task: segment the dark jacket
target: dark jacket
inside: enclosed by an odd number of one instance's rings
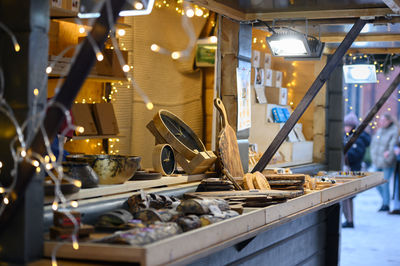
[[[351,171],[360,171],[361,169],[361,164],[367,148],[369,146],[371,139],[369,134],[363,131],[356,141],[351,147],[348,151],[345,159],[346,165],[348,165]],[[346,143],[349,138],[350,138],[351,134],[347,139],[346,137]]]

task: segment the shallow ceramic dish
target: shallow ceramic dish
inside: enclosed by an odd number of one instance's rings
[[[121,184],[130,179],[134,175],[140,164],[141,157],[135,156],[109,155],[67,155],[67,161],[81,162],[85,162],[89,164],[97,174],[99,178],[99,184]]]

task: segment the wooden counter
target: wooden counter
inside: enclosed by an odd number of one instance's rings
[[[135,262],[145,265],[186,264],[208,256],[229,247],[250,239],[262,233],[289,222],[336,204],[344,199],[376,186],[384,182],[382,173],[371,173],[365,177],[345,180],[330,188],[292,199],[284,203],[263,208],[257,208],[248,209],[243,215],[198,229],[177,235],[142,247],[104,244],[93,244],[81,242],[79,250],[73,250],[70,243],[62,244],[57,253],[58,258],[104,261],[113,262]],[[45,245],[45,256],[50,256],[53,249],[58,243],[53,241],[47,241]]]

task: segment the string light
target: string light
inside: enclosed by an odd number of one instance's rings
[[[204,13],[202,9],[196,8],[195,13],[195,15],[199,17],[203,16]]]
[[[83,34],[84,32],[85,34],[85,29],[82,25],[80,28],[79,26],[79,33]]]
[[[21,48],[19,44],[17,42],[16,44],[15,42],[14,47],[15,52],[19,52]]]
[[[82,186],[82,182],[79,180],[74,180],[74,186],[75,186],[79,188]]]
[[[104,57],[102,53],[101,52],[97,52],[96,55],[97,60],[101,62],[102,60],[103,62]]]
[[[388,111],[392,111],[391,110],[390,106],[389,108],[387,108]]]
[[[52,72],[52,67],[50,66],[49,65],[46,69],[46,73],[49,74]]]
[[[34,95],[37,96],[39,95],[39,91],[36,87],[33,92]]]
[[[124,29],[118,29],[117,34],[118,32],[118,35],[122,37],[123,36],[125,36],[126,32]]]
[[[47,162],[46,167],[47,170],[51,170],[53,168],[52,164],[48,163]]]
[[[79,245],[77,241],[75,239],[73,242],[73,248],[74,250],[78,250],[79,249]]]
[[[41,172],[41,168],[40,167],[36,167],[36,172],[39,173]]]
[[[36,167],[39,167],[40,163],[36,160],[34,160],[33,162],[32,160],[32,165]]]
[[[217,43],[218,42],[218,38],[215,36],[211,36],[210,38],[210,42],[213,43]]]
[[[25,158],[27,154],[25,150],[26,149],[22,149],[22,151],[20,153],[21,157]]]
[[[84,133],[84,127],[80,126],[79,127],[78,125],[77,130],[80,134]]]
[[[156,44],[152,44],[150,48],[153,52],[159,52],[161,48],[161,47]]]
[[[3,166],[3,164],[0,160],[0,170]]]
[[[195,11],[194,13],[193,9],[188,9],[186,12],[186,16],[190,18],[194,16],[195,15]]]
[[[144,8],[143,3],[142,3],[138,1],[136,1],[134,5],[134,8],[137,10],[142,10]]]
[[[390,80],[390,79],[389,75],[387,78],[386,76],[386,80]]]
[[[124,72],[129,72],[130,68],[129,65],[124,65],[122,69],[123,69]]]
[[[47,154],[45,157],[46,158],[44,158],[46,163],[49,163],[50,162],[50,158]]]
[[[3,202],[6,206],[7,205],[9,204],[9,200],[8,197],[4,197]]]
[[[153,103],[149,102],[146,104],[146,107],[148,110],[152,110],[154,107]]]
[[[176,60],[180,58],[181,57],[181,53],[176,51],[171,54],[172,59]]]
[[[56,201],[54,201],[52,205],[52,208],[55,212],[58,208],[58,202]]]
[[[77,208],[78,206],[78,202],[76,201],[71,201],[70,204],[72,207]]]

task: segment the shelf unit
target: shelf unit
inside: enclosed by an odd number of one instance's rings
[[[73,140],[77,140],[94,139],[101,139],[118,138],[122,138],[125,136],[111,135],[81,135],[79,136],[73,136],[72,138]]]
[[[95,75],[90,75],[86,78],[94,81],[105,82],[110,82],[123,81],[127,81],[125,78],[109,76]],[[65,78],[63,73],[51,73],[48,75],[49,79],[56,79]]]

